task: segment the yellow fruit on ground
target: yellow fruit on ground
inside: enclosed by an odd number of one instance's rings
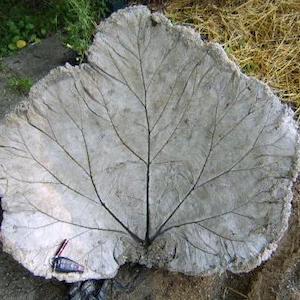
[[[26,41],[22,40],[18,40],[16,43],[17,48],[21,49],[22,48],[26,47],[27,44]]]

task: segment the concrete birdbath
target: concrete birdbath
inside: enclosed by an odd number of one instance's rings
[[[277,98],[265,84],[242,74],[238,67],[228,59],[221,45],[203,42],[198,34],[189,28],[174,25],[161,14],[152,14],[146,7],[138,6],[121,10],[99,25],[94,42],[89,51],[88,62],[77,67],[67,65],[53,70],[33,87],[28,101],[21,104],[0,126],[0,186],[3,197],[4,218],[1,231],[4,249],[36,275],[72,282],[82,280],[114,277],[122,263],[131,262],[158,267],[191,275],[207,275],[222,271],[244,272],[251,270],[270,257],[287,227],[291,206],[291,188],[298,171],[298,134],[292,111]],[[62,272],[53,269],[53,257],[64,239],[68,240],[62,255],[83,266],[84,272]]]

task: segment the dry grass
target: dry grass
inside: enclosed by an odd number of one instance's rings
[[[281,97],[295,107],[298,117],[300,117],[300,0],[250,0],[246,1],[226,0],[203,1],[199,0],[171,0],[165,7],[165,14],[176,23],[192,24],[194,28],[210,41],[215,41],[222,44],[227,52],[240,66],[245,73],[262,80],[279,92]]]

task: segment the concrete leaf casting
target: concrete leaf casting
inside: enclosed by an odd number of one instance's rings
[[[191,29],[173,25],[161,14],[151,14],[147,8],[139,6],[119,11],[98,26],[94,42],[90,49],[87,63],[74,67],[68,65],[54,70],[33,87],[29,100],[8,116],[0,128],[0,185],[3,196],[4,220],[2,226],[4,249],[36,275],[56,278],[70,282],[94,278],[107,278],[114,277],[120,265],[127,261],[160,267],[193,275],[206,275],[228,269],[234,272],[249,271],[269,257],[286,229],[290,211],[291,187],[298,170],[298,134],[292,111],[280,102],[265,84],[242,74],[236,65],[228,59],[220,45],[203,42],[198,34]],[[63,255],[85,266],[85,273],[60,274],[52,271],[50,262],[59,244],[65,238],[70,239]]]

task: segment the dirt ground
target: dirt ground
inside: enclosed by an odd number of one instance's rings
[[[129,266],[123,267],[118,276],[119,280],[124,284],[127,280],[128,288],[121,288],[117,281],[107,281],[109,299],[132,300],[160,300],[164,299],[181,300],[222,299],[237,300],[242,299],[265,300],[300,300],[300,179],[295,185],[294,190],[293,211],[290,221],[289,228],[272,258],[250,273],[237,275],[227,272],[226,274],[203,278],[191,277],[159,270],[148,270],[143,268],[132,285],[132,272],[142,269]],[[24,76],[29,76],[36,81],[43,76],[52,68],[68,61],[72,62],[74,58],[73,54],[63,49],[57,40],[53,39],[32,48],[26,49],[19,55],[3,62],[7,69],[0,71],[0,118],[18,102],[24,98],[7,89],[7,82],[8,74],[16,74]],[[20,300],[24,299],[33,300],[68,299],[68,285],[55,281],[48,281],[33,276],[8,255],[0,251],[0,299],[9,300]],[[56,45],[56,51],[52,51],[54,42]]]

